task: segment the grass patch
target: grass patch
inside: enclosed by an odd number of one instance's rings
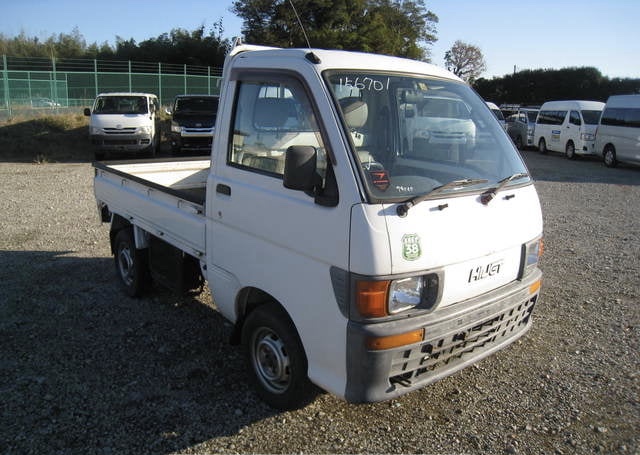
[[[79,113],[69,113],[65,114],[52,114],[30,117],[19,115],[0,120],[0,161],[45,163],[50,162],[89,161],[93,158],[93,152],[88,137],[88,118]]]

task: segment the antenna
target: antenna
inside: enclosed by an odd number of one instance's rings
[[[307,44],[308,48],[311,49],[310,43],[308,38],[301,20],[294,5],[292,0],[288,0],[293,10],[299,24]]]

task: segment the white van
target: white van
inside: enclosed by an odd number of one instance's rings
[[[602,155],[606,166],[613,167],[617,165],[618,161],[640,164],[640,95],[616,95],[608,98],[597,129],[595,148],[598,154]]]
[[[95,148],[95,156],[98,160],[103,158],[107,152],[114,154],[127,154],[155,156],[160,140],[160,134],[158,114],[160,106],[157,96],[148,93],[115,92],[98,94],[91,109],[85,108],[84,115],[90,117],[89,130],[90,139]]]
[[[568,159],[573,159],[578,155],[595,155],[595,131],[604,106],[603,102],[591,101],[565,100],[564,101],[551,101],[543,103],[537,118],[534,135],[534,141],[541,153],[545,153],[549,150],[559,152],[564,152]]]

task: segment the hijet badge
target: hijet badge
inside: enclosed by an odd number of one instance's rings
[[[402,238],[402,255],[405,260],[410,261],[417,260],[421,255],[420,237],[416,234],[405,234]]]

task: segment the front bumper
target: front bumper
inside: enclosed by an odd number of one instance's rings
[[[149,148],[152,144],[152,139],[150,134],[142,133],[140,134],[118,134],[90,135],[91,143],[100,150],[109,151],[115,151],[128,152],[143,151]]]
[[[193,151],[203,151],[210,152],[214,135],[213,128],[182,128],[181,132],[172,131],[170,134],[170,140],[171,146],[174,151],[178,150]]]
[[[509,345],[527,332],[532,323],[531,314],[539,296],[539,290],[530,291],[530,287],[542,278],[540,270],[536,269],[530,276],[473,299],[436,310],[431,313],[404,320],[366,324],[350,321],[347,330],[347,382],[345,397],[348,402],[375,402],[391,399],[420,388],[454,373]],[[366,346],[368,338],[394,335],[423,328],[425,334],[422,342],[397,348],[377,351],[368,350]]]

